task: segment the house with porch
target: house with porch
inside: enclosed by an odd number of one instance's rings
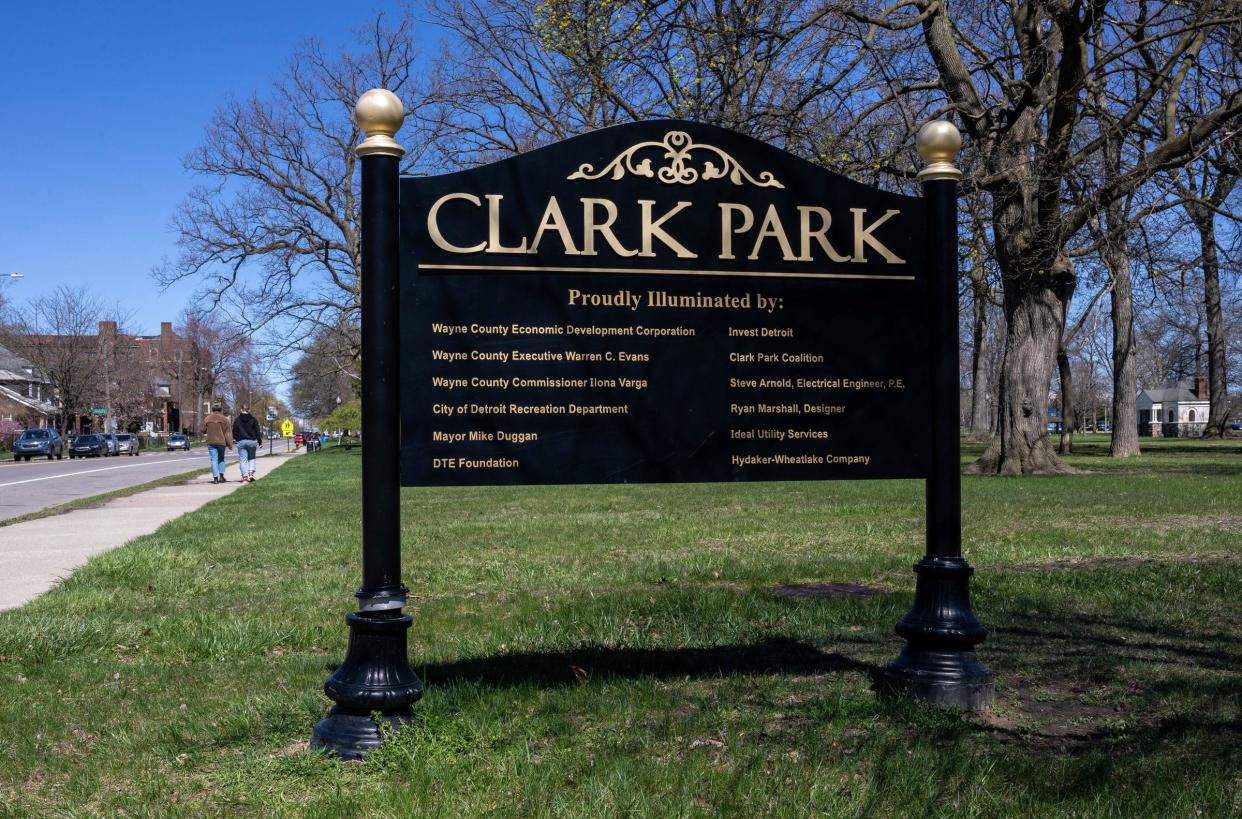
[[[51,385],[32,363],[0,345],[0,421],[13,421],[25,427],[45,427],[55,425],[59,410]]]
[[[1194,382],[1181,381],[1156,389],[1140,389],[1136,401],[1139,435],[1157,437],[1202,437],[1208,418],[1209,402],[1206,378],[1198,377]]]

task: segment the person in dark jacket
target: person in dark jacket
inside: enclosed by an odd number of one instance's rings
[[[255,465],[258,444],[261,434],[259,423],[251,413],[248,405],[242,405],[239,413],[232,425],[232,436],[238,448],[242,484],[255,481]]]

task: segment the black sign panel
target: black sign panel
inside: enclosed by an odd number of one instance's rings
[[[928,461],[928,387],[926,283],[924,269],[926,213],[923,201],[860,185],[751,138],[695,122],[657,121],[608,128],[474,170],[442,176],[401,179],[401,351],[402,481],[407,485],[586,483],[924,477]]]

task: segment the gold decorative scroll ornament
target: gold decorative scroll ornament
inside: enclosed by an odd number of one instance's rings
[[[567,177],[568,180],[594,180],[608,177],[614,181],[622,179],[627,173],[648,178],[656,178],[666,184],[688,185],[703,181],[726,178],[737,186],[747,182],[758,187],[785,188],[769,171],[762,172],[756,180],[734,158],[715,146],[695,143],[685,131],[669,131],[662,141],[648,141],[635,144],[620,154],[601,170],[596,172],[591,164],[583,163],[576,172]],[[653,171],[651,157],[636,161],[638,154],[647,149],[663,150],[663,156],[669,163]],[[692,153],[698,151],[707,153],[719,158],[720,166],[710,159],[704,160],[701,170],[688,164]]]

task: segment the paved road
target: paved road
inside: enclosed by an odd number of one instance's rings
[[[137,457],[126,456],[69,460],[67,456],[61,461],[36,460],[17,463],[10,460],[0,462],[0,520],[27,514],[71,500],[101,494],[166,477],[209,467],[209,457],[205,448],[197,448],[187,452],[144,453]],[[228,479],[237,481],[236,450],[228,452]],[[277,452],[285,447],[283,441],[278,441]],[[264,470],[260,460],[259,471]]]

